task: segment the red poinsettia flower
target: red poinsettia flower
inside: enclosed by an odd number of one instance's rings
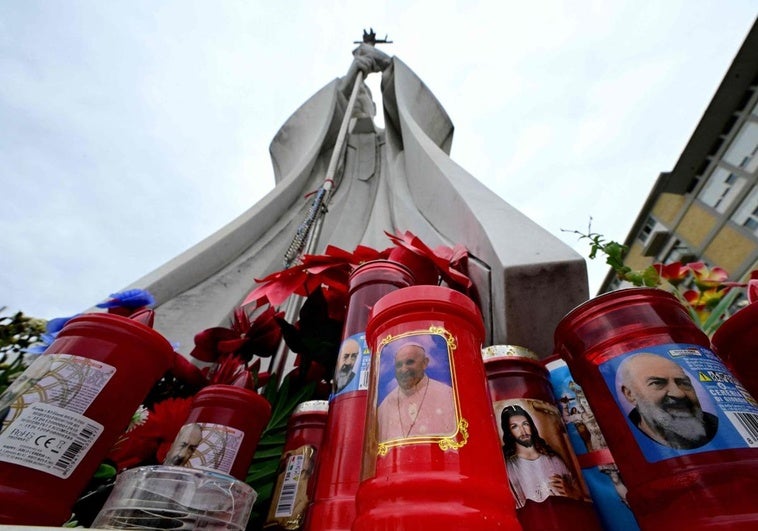
[[[270,357],[277,351],[281,338],[281,332],[276,321],[276,317],[282,317],[282,312],[276,313],[270,305],[251,322],[245,309],[241,307],[235,309],[232,320],[231,328],[215,327],[202,331],[195,336],[195,347],[191,353],[193,357],[202,361],[211,362],[218,360],[222,355],[234,353],[249,361],[255,355],[263,357]]]
[[[654,264],[653,266],[657,271],[660,277],[668,281],[671,285],[676,286],[686,279],[690,271],[689,266],[678,261],[670,264]]]
[[[396,234],[385,233],[396,246],[390,253],[390,258],[404,264],[413,271],[417,284],[437,284],[439,275],[450,287],[460,289],[466,293],[474,284],[464,272],[467,264],[468,251],[461,244],[454,247],[441,246],[431,249],[418,237],[409,231]]]
[[[300,310],[298,321],[293,325],[283,319],[279,319],[279,324],[283,332],[283,338],[289,350],[299,355],[299,362],[303,371],[320,370],[311,368],[311,364],[318,364],[326,375],[333,373],[342,333],[343,322],[332,318],[327,309],[327,300],[324,294],[325,290],[318,288],[306,300]]]
[[[182,355],[175,352],[173,363],[170,372],[177,380],[198,389],[208,384],[206,377],[203,374],[201,370]]]
[[[331,245],[326,248],[324,255],[304,255],[299,264],[256,280],[259,285],[243,300],[243,306],[266,299],[273,306],[279,306],[290,296],[294,294],[308,296],[321,286],[325,286],[337,292],[347,293],[349,276],[354,268],[364,262],[388,257],[388,251],[378,251],[366,246],[359,246],[352,252],[347,251]]]
[[[139,436],[152,440],[157,444],[155,457],[157,462],[162,463],[177,434],[189,416],[193,396],[184,398],[169,398],[155,404],[152,409],[145,424],[141,426]]]
[[[122,436],[108,453],[107,458],[112,461],[119,472],[126,469],[142,465],[144,463],[155,463],[155,454],[158,447],[158,440],[141,436],[142,427],[138,427],[128,433]]]
[[[303,386],[311,383],[315,383],[314,394],[312,398],[316,400],[327,400],[333,388],[329,382],[332,376],[323,365],[315,363],[310,363],[306,365],[302,363],[302,357],[298,355],[294,363],[295,367],[290,374],[293,382],[298,382],[299,386]]]
[[[145,463],[162,463],[181,426],[185,423],[190,411],[192,397],[185,398],[169,398],[155,404],[144,422],[124,434],[109,452],[108,458],[114,462],[118,471]]]
[[[217,384],[232,385],[255,391],[267,383],[270,375],[266,372],[260,372],[261,360],[257,358],[249,367],[245,360],[236,354],[224,354],[213,366],[205,370],[210,385]]]

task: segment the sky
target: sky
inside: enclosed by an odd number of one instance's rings
[[[585,230],[591,217],[593,230],[623,242],[659,173],[672,169],[758,14],[754,0],[626,1],[390,1],[386,2],[217,0],[211,1],[78,1],[4,0],[0,6],[0,307],[42,318],[72,315],[88,308],[145,275],[233,220],[274,187],[268,145],[284,121],[324,84],[348,71],[355,42],[369,26],[394,42],[381,49],[400,58],[416,72],[443,105],[457,127],[450,157],[494,192],[585,257],[589,245],[561,229]],[[608,270],[600,259],[588,263],[591,293],[596,292]],[[368,80],[378,86],[377,73]]]

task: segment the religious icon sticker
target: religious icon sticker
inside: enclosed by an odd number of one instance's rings
[[[379,346],[377,405],[377,440],[379,444],[378,452],[382,456],[390,446],[436,442],[443,450],[462,446],[467,438],[466,421],[460,415],[454,368],[452,362],[452,353],[456,346],[454,338],[445,330],[432,328],[424,331],[406,333],[396,337],[388,337]]]
[[[341,343],[333,380],[334,384],[334,396],[353,391],[368,389],[368,383],[371,357],[369,348],[366,343],[365,333],[358,333],[347,338]]]
[[[555,406],[542,400],[526,399],[511,399],[493,402],[493,406],[498,423],[498,430],[503,442],[503,454],[505,459],[510,486],[518,509],[523,508],[528,500],[538,503],[544,502],[551,496],[559,496],[580,500],[589,501],[590,497],[584,485],[573,453],[568,449],[570,445],[559,411]]]
[[[165,465],[181,466],[216,470],[228,474],[231,470],[244,437],[243,431],[224,425],[212,423],[188,423],[181,428],[170,449],[164,462]]]
[[[647,460],[652,462],[687,454],[734,448],[758,447],[758,405],[740,383],[736,381],[718,357],[705,347],[691,344],[667,344],[648,347],[619,356],[600,365],[599,370],[625,416],[629,427]]]
[[[610,531],[631,531],[640,529],[628,505],[627,496],[628,490],[616,465],[582,388],[576,383],[564,360],[557,359],[545,364],[549,371],[551,384],[572,446],[585,481],[604,528]]]

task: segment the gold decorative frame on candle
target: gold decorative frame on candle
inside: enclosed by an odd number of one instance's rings
[[[440,449],[444,451],[451,450],[457,450],[466,444],[469,438],[468,427],[469,423],[461,414],[457,380],[453,357],[453,353],[457,347],[456,338],[444,328],[431,325],[428,329],[411,331],[394,336],[389,335],[382,339],[377,347],[377,359],[376,366],[377,372],[380,366],[382,353],[385,347],[394,341],[414,336],[439,336],[443,339],[446,346],[450,374],[455,421],[455,431],[449,434],[413,436],[397,438],[384,441],[378,441],[377,455],[382,456],[386,455],[390,448],[394,447],[420,444],[437,443]],[[377,390],[377,401],[376,405],[378,421],[379,400]],[[380,378],[377,374],[377,383]]]

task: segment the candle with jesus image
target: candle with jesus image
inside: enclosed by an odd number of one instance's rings
[[[502,454],[506,463],[509,485],[516,501],[517,515],[525,531],[533,531],[545,529],[586,530],[598,530],[602,528],[580,471],[577,459],[571,448],[568,436],[548,378],[549,373],[542,365],[535,353],[523,347],[510,345],[497,345],[485,348],[482,353],[487,374],[490,395],[502,443]]]

